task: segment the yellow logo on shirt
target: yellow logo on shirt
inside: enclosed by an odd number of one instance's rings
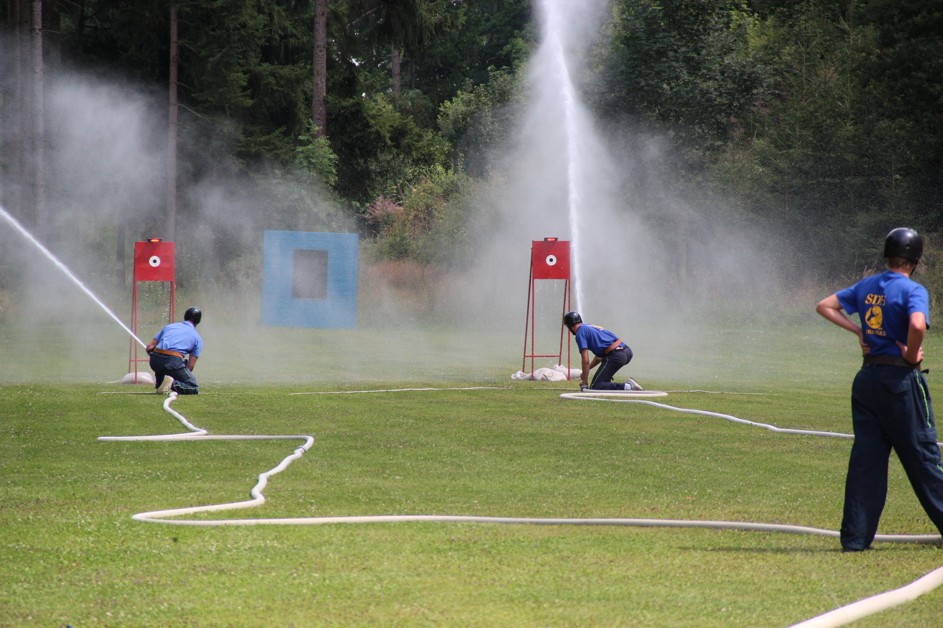
[[[883,324],[883,312],[880,306],[876,305],[868,309],[865,315],[865,321],[869,328],[876,330],[881,328]]]
[[[883,331],[883,312],[882,307],[886,302],[886,295],[871,293],[866,296],[864,301],[865,305],[871,306],[865,314],[864,319],[865,324],[870,328],[869,334],[885,335]]]

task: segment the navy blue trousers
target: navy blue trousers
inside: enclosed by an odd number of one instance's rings
[[[193,374],[187,367],[187,362],[180,357],[161,354],[155,352],[150,354],[149,363],[155,374],[155,388],[159,387],[166,374],[174,379],[171,389],[180,395],[199,394],[198,384]]]
[[[612,381],[616,372],[631,361],[633,353],[627,345],[623,345],[623,348],[614,350],[603,357],[590,383],[590,388],[597,390],[624,390],[624,384],[619,384]]]
[[[905,367],[881,365],[865,365],[856,375],[852,389],[852,415],[855,438],[850,457],[845,489],[844,513],[840,533],[842,547],[849,550],[866,550],[873,542],[885,503],[888,484],[888,465],[891,448],[895,451],[922,507],[943,535],[943,467],[929,390],[922,374],[917,370]]]

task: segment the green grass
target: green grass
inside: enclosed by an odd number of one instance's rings
[[[881,543],[871,552],[846,556],[835,539],[781,534],[685,529],[435,523],[197,528],[134,522],[135,512],[248,499],[258,474],[273,467],[296,446],[285,442],[102,443],[97,436],[183,432],[147,388],[93,382],[115,380],[91,348],[101,348],[120,369],[121,339],[93,340],[61,362],[26,347],[33,339],[0,326],[0,483],[0,625],[163,625],[785,626],[879,592],[902,586],[943,564],[943,551],[938,547]],[[198,370],[205,393],[176,401],[173,408],[213,434],[313,434],[313,450],[270,481],[262,508],[200,515],[204,518],[281,517],[418,513],[535,517],[602,517],[742,520],[838,528],[850,440],[787,435],[642,405],[567,401],[558,396],[573,385],[511,382],[510,373],[520,368],[520,339],[489,343],[484,336],[437,333],[421,338],[404,333],[394,347],[370,332],[267,330],[241,342],[259,342],[259,352],[225,342],[225,330],[216,329]],[[853,338],[823,326],[710,332],[699,349],[656,361],[657,342],[639,339],[631,371],[646,386],[675,391],[661,402],[790,427],[849,432],[848,392],[855,365]],[[880,533],[935,533],[894,458],[888,502]],[[943,589],[860,622],[860,626],[931,626],[943,615]],[[338,395],[290,393],[431,386],[494,386],[488,389]],[[943,344],[933,337],[927,349],[932,383]],[[251,374],[271,369],[276,375],[247,384]],[[13,356],[21,356],[29,368],[17,373]],[[45,369],[41,382],[22,380]]]

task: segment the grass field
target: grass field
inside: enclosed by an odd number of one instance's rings
[[[146,387],[111,384],[126,370],[128,341],[105,326],[86,336],[54,325],[28,331],[0,325],[0,530],[0,625],[268,626],[353,625],[572,626],[786,626],[870,595],[904,585],[943,564],[940,547],[882,543],[862,554],[842,554],[836,539],[783,534],[686,529],[437,523],[391,523],[200,528],[135,522],[130,516],[141,511],[245,500],[259,473],[272,468],[296,446],[285,441],[141,443],[97,442],[99,435],[173,434],[184,430]],[[205,518],[404,514],[735,520],[838,528],[850,440],[788,435],[642,405],[560,400],[573,385],[511,381],[510,374],[521,366],[517,335],[399,332],[396,337],[369,331],[262,330],[252,336],[206,326],[207,351],[197,370],[204,394],[176,400],[173,408],[212,434],[310,434],[317,440],[312,450],[270,481],[262,508],[197,516]],[[646,386],[671,391],[663,403],[724,413],[779,426],[850,432],[848,392],[856,363],[852,336],[819,322],[781,328],[715,329],[695,348],[639,337],[630,373]],[[926,534],[936,532],[914,498],[897,460],[892,458],[890,494],[880,533]],[[861,626],[937,626],[943,616],[943,589],[857,623]],[[943,345],[934,335],[926,348],[932,393]],[[426,387],[442,390],[332,394],[313,393]]]

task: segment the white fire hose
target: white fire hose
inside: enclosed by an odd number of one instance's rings
[[[127,436],[101,436],[98,441],[282,440],[302,440],[302,444],[273,468],[259,475],[257,483],[250,492],[252,499],[244,501],[144,512],[133,515],[134,520],[145,522],[197,526],[294,525],[320,525],[344,523],[433,522],[553,525],[610,526],[694,528],[806,534],[838,538],[838,531],[793,525],[727,521],[612,518],[528,518],[461,515],[384,515],[233,519],[176,519],[182,516],[208,512],[250,508],[262,505],[265,501],[263,493],[270,477],[284,470],[313,446],[314,438],[309,435],[213,435],[195,426],[170,406],[178,396],[172,392],[163,402],[163,408],[188,429],[190,433],[159,435]],[[913,600],[943,584],[943,565],[906,586],[866,598],[797,624],[793,628],[830,628],[844,625],[861,618]],[[644,404],[679,412],[715,417],[780,433],[849,438],[854,435],[832,432],[781,428],[720,413],[676,407],[639,398],[667,395],[657,391],[561,393],[563,399],[589,400]],[[875,536],[876,541],[906,543],[940,543],[941,535],[880,535]],[[431,388],[401,390],[444,390]],[[393,391],[370,390],[372,393]],[[343,391],[350,395],[358,391]]]

